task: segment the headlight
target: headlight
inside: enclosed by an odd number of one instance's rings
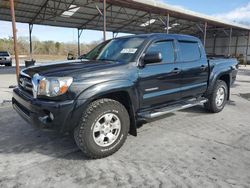
[[[71,77],[50,77],[46,78],[46,77],[41,80],[40,81],[38,85],[37,94],[41,96],[45,96],[52,97],[56,96],[61,95],[67,92],[69,87],[71,84],[73,80],[73,78]]]

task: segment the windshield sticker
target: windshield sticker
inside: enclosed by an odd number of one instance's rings
[[[125,48],[121,50],[123,51],[119,52],[125,54],[127,53],[132,54],[136,53],[137,49],[138,48]]]

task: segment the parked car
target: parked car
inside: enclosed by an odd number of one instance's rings
[[[10,53],[7,51],[0,51],[0,65],[11,66],[12,66],[12,59]]]
[[[129,133],[136,136],[138,125],[153,120],[170,112],[204,104],[205,108],[214,113],[222,111],[230,95],[230,87],[236,78],[238,63],[236,59],[220,58],[207,59],[204,49],[200,40],[192,36],[160,34],[145,34],[116,38],[106,43],[100,50],[94,49],[84,56],[84,59],[31,67],[21,71],[18,87],[14,89],[12,102],[15,110],[25,119],[32,124],[44,128],[56,129],[62,132],[67,131],[74,131],[74,137],[77,145],[89,158],[100,158],[108,156],[117,151],[124,143]]]

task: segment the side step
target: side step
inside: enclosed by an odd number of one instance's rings
[[[151,111],[148,111],[137,114],[140,115],[138,116],[146,119],[150,119],[158,117],[175,111],[181,110],[195,106],[204,104],[205,103],[209,100],[205,98],[193,98],[195,99],[188,100],[179,104],[171,105],[163,108],[155,109]]]

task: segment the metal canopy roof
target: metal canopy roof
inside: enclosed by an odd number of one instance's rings
[[[228,36],[231,28],[233,29],[232,35],[247,35],[250,30],[250,27],[244,25],[222,21],[209,16],[204,15],[172,6],[163,3],[150,0],[107,0],[106,11],[106,21],[107,31],[140,34],[138,33],[157,32],[165,32],[168,28],[170,33],[180,33],[191,34],[197,36],[201,36],[204,31],[205,24],[207,21],[207,35],[213,36],[214,34],[224,36]],[[17,22],[64,27],[83,29],[102,30],[103,28],[103,18],[102,14],[103,10],[103,5],[102,1],[90,0],[19,0],[15,2],[15,13]],[[0,3],[0,20],[12,21],[9,8],[9,0],[2,0]]]

